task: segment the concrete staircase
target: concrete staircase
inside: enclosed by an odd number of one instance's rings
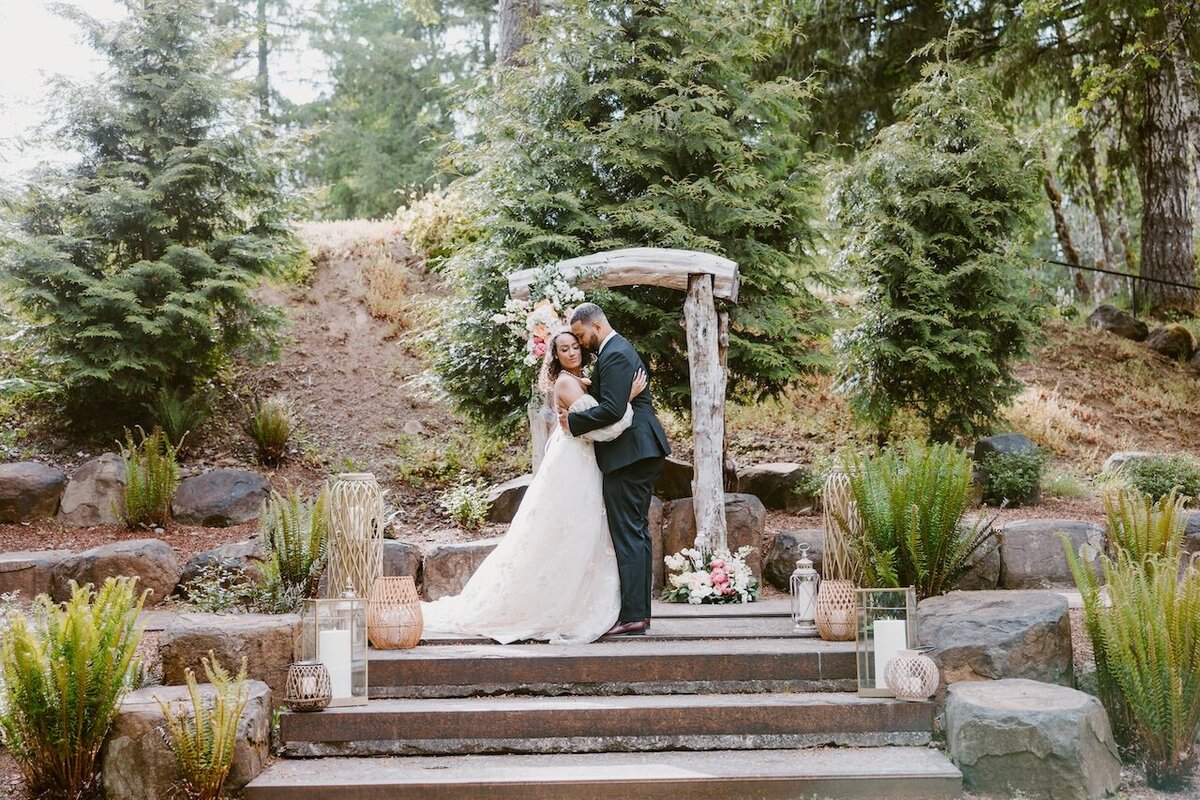
[[[792,637],[784,599],[741,607],[657,606],[651,635],[584,646],[498,645],[460,637],[434,636],[414,650],[373,652],[369,670],[372,701],[366,706],[303,714],[283,713],[280,722],[281,747],[285,757],[245,788],[246,800],[354,800],[358,798],[519,799],[661,798],[707,800],[831,797],[866,798],[955,798],[961,791],[961,773],[931,746],[932,705],[856,696],[854,643],[830,643]]]

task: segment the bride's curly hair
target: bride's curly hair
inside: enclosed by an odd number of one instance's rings
[[[549,340],[547,349],[539,375],[538,388],[543,394],[548,395],[552,390],[559,374],[564,370],[557,357],[556,346],[559,337],[566,335],[576,338],[570,329],[565,328],[555,333]],[[594,359],[594,355],[581,344],[581,367],[588,367]]]

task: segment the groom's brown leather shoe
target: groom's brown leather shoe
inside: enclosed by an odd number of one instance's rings
[[[603,636],[629,635],[644,635],[648,629],[650,625],[649,619],[644,619],[624,623],[618,622],[611,627]]]

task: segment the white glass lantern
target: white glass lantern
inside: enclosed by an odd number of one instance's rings
[[[885,681],[886,665],[902,651],[915,648],[917,641],[916,589],[909,587],[900,589],[858,589],[857,594],[857,630],[856,641],[858,692],[860,696],[889,697],[895,696]]]
[[[382,574],[384,512],[383,493],[373,473],[342,473],[333,478],[329,499],[329,511],[328,572],[327,591],[336,594],[349,579],[359,598],[368,597],[375,578]]]
[[[335,599],[311,599],[305,601],[302,622],[301,656],[302,660],[322,662],[328,672],[331,697],[329,707],[365,705],[368,698],[367,667],[367,601],[355,595],[349,584],[343,596]]]
[[[818,632],[815,623],[815,616],[819,577],[808,555],[809,544],[803,542],[800,546],[800,558],[796,563],[796,568],[790,577],[791,615],[794,625],[793,632],[799,636],[816,636]]]

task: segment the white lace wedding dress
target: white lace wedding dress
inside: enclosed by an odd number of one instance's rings
[[[501,643],[532,639],[561,643],[585,643],[595,641],[617,621],[620,608],[619,576],[602,497],[602,475],[596,463],[591,440],[607,441],[615,438],[632,424],[632,409],[628,407],[623,420],[577,439],[557,428],[549,440],[543,460],[507,533],[474,573],[460,594],[422,604],[425,631],[486,636]],[[582,411],[597,405],[595,398],[585,394],[573,403],[568,411]]]

